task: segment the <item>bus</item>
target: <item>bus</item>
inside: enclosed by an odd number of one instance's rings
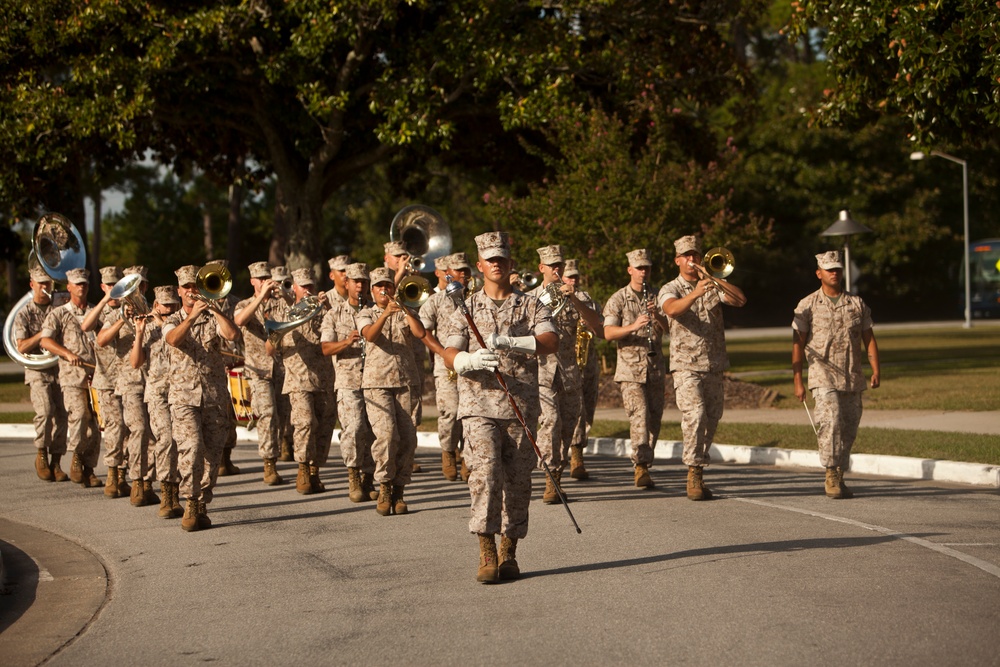
[[[971,243],[969,249],[971,306],[972,317],[989,318],[1000,316],[1000,239],[986,239]],[[964,291],[961,301],[964,310],[965,304]]]

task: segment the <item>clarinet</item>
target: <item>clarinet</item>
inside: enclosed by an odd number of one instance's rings
[[[650,356],[655,356],[656,352],[656,347],[653,320],[650,314],[650,319],[646,326],[646,334],[648,350]],[[649,289],[648,282],[643,280],[642,295],[643,309],[647,308],[647,305],[652,296]]]

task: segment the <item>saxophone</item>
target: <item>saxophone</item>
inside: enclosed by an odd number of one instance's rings
[[[594,335],[584,324],[582,319],[577,321],[576,340],[576,345],[575,349],[577,366],[582,370],[587,365],[589,352],[590,342]]]

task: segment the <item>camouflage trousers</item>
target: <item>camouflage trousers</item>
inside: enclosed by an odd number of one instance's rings
[[[125,441],[126,431],[121,400],[112,390],[99,389],[96,390],[102,427],[102,435],[104,446],[104,463],[109,467],[124,467],[126,458],[125,453]]]
[[[417,441],[414,417],[415,387],[396,387],[363,389],[367,412],[374,437],[372,448],[372,455],[375,462],[374,480],[378,483],[387,483],[403,487],[410,482]]]
[[[63,455],[67,450],[67,421],[62,392],[59,384],[55,382],[46,382],[34,381],[29,384],[30,399],[35,413],[33,421],[35,431],[34,448],[47,450],[50,455]]]
[[[291,405],[290,417],[293,429],[293,441],[295,462],[306,463],[319,466],[326,464],[329,453],[335,423],[336,407],[333,395],[327,391],[310,392],[304,391],[293,391],[288,394]]]
[[[280,388],[283,387],[284,377],[284,372],[276,369],[273,380],[275,389],[274,402],[274,419],[276,423],[276,432],[279,444],[282,442],[292,443],[294,434],[290,419],[291,406],[289,396],[280,392]]]
[[[682,413],[683,457],[684,464],[690,466],[704,466],[710,464],[710,455],[709,450],[724,410],[724,382],[722,372],[673,371],[673,376],[677,406]]]
[[[154,471],[155,462],[150,456],[149,447],[151,439],[149,417],[142,394],[143,388],[139,387],[138,391],[125,393],[120,397],[123,411],[123,420],[127,430],[125,445],[129,468],[129,476],[134,480],[145,480],[150,481],[155,478]]]
[[[441,450],[445,452],[455,452],[462,436],[462,423],[457,419],[458,401],[457,380],[450,379],[447,375],[435,376],[435,400],[438,413],[437,428]]]
[[[631,460],[633,464],[641,464],[648,465],[652,463],[655,445],[659,435],[664,405],[664,379],[662,374],[650,370],[647,374],[647,383],[642,383],[623,381],[617,383],[622,394],[623,404],[630,423]]]
[[[600,379],[600,370],[597,364],[596,357],[592,352],[583,373],[582,400],[582,409],[575,426],[571,444],[575,446],[586,447],[588,443],[589,432],[594,420],[594,416],[598,399]]]
[[[491,535],[500,534],[516,539],[526,538],[528,527],[528,512],[531,493],[531,475],[538,460],[530,441],[518,420],[504,420],[481,417],[463,417],[463,432],[466,440],[465,457],[470,470],[469,485],[471,505],[470,533]]]
[[[579,389],[568,391],[564,389],[561,378],[557,376],[553,387],[539,386],[540,414],[536,441],[545,463],[553,470],[560,469],[566,464],[570,445],[582,411],[582,398]],[[543,468],[540,460],[538,468]]]
[[[99,429],[90,404],[90,390],[86,387],[68,387],[62,386],[63,401],[67,414],[67,427],[66,438],[68,451],[77,455],[84,465],[92,468],[97,465],[100,451],[101,433]]]
[[[170,408],[167,399],[168,392],[165,387],[162,392],[158,392],[154,399],[147,403],[147,411],[149,416],[151,440],[150,448],[152,453],[156,478],[162,482],[176,483],[180,481],[178,470],[178,451],[172,432]]]
[[[862,392],[844,392],[829,388],[816,388],[811,390],[815,401],[815,419],[817,431],[820,460],[824,467],[834,467],[849,468],[851,451],[856,438],[862,414]]]
[[[170,406],[172,432],[178,450],[178,470],[180,477],[180,495],[188,499],[200,500],[206,503],[211,502],[229,426],[225,405],[198,406],[175,404]]]
[[[250,390],[251,408],[256,419],[255,428],[257,432],[258,444],[258,453],[262,459],[276,459],[280,453],[280,441],[278,433],[278,420],[275,413],[275,396],[274,385],[271,380],[248,375],[247,380]]]
[[[374,438],[368,419],[364,394],[361,389],[336,389],[339,417],[341,426],[340,439],[340,449],[342,458],[346,467],[359,469],[370,474],[375,472],[375,464],[372,453],[372,445]]]

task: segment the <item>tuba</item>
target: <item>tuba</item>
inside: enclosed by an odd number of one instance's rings
[[[312,295],[306,295],[296,304],[288,310],[288,321],[277,321],[266,318],[264,324],[269,341],[273,347],[277,348],[285,334],[306,323],[321,313],[323,309],[322,302],[316,297]]]
[[[29,268],[36,262],[54,282],[65,282],[68,270],[86,267],[86,253],[83,240],[75,226],[63,215],[56,213],[49,213],[40,218],[33,229],[32,238],[32,250],[29,255]],[[22,353],[18,351],[13,329],[15,319],[20,310],[33,300],[33,294],[29,291],[13,307],[6,318],[3,329],[3,339],[9,358],[27,369],[42,370],[52,367],[58,363],[58,357],[47,351],[36,353]]]
[[[402,208],[393,218],[390,228],[390,241],[401,241],[411,258],[409,265],[411,272],[422,272],[431,261],[451,253],[452,243],[450,228],[439,213],[430,207],[419,205],[413,205]]]
[[[142,279],[140,274],[132,274],[122,278],[111,288],[110,298],[118,300],[121,306],[123,316],[129,320],[133,320],[145,317],[150,314],[150,307],[144,296],[139,290]]]

